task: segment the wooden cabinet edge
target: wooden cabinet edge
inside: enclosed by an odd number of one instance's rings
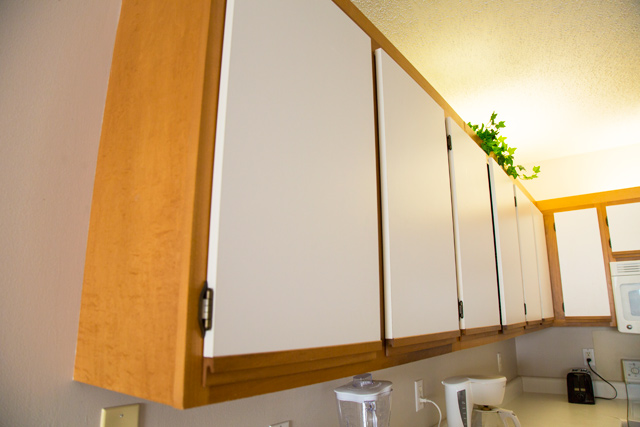
[[[524,324],[514,325],[506,331],[495,327],[481,328],[485,331],[463,336],[459,331],[451,331],[443,334],[434,334],[421,337],[411,337],[411,341],[424,341],[411,344],[399,342],[406,345],[393,347],[388,342],[384,342],[365,343],[361,345],[330,347],[260,355],[234,356],[219,359],[224,362],[219,364],[218,372],[214,373],[215,359],[204,359],[204,371],[203,385],[208,394],[207,403],[216,403],[294,388],[337,379],[365,372],[376,371],[426,359],[470,348],[496,343],[552,326],[552,319],[545,319],[535,329],[525,329]],[[339,355],[334,358],[329,357],[333,351]],[[242,369],[246,362],[248,370]],[[320,358],[314,352],[322,353]],[[356,349],[356,353],[347,354]]]
[[[551,318],[543,318],[542,321],[542,325],[546,327],[551,326],[552,326],[555,321],[555,318],[553,317],[549,317]]]
[[[502,326],[503,332],[505,333],[517,330],[523,329],[527,326],[527,322],[518,322],[520,323],[507,324]]]
[[[462,339],[464,337],[473,337],[474,335],[492,333],[498,333],[502,329],[501,325],[496,325],[483,327],[471,328],[461,330]]]
[[[453,344],[457,341],[461,334],[459,330],[450,331],[411,337],[407,337],[395,339],[386,340],[386,355],[391,356],[406,353],[416,352],[432,348],[445,346]]]
[[[606,207],[604,203],[596,205],[598,220],[599,231],[603,256],[603,260],[607,285],[607,292],[609,300],[609,311],[611,319],[610,319],[612,326],[617,326],[613,293],[613,289],[610,266],[610,262],[613,261],[612,249],[610,243],[610,234],[607,220]]]
[[[182,4],[123,2],[114,50],[97,165],[86,259],[74,379],[180,408],[188,404],[205,404],[207,397],[200,386],[202,342],[197,325],[197,293],[205,277],[207,226],[213,146],[214,114],[216,107],[221,31],[225,6],[224,0],[203,0]]]
[[[553,213],[548,212],[543,214],[543,219],[544,223],[546,243],[552,294],[554,317],[557,321],[565,318],[563,306],[563,300],[564,302],[562,287],[560,272],[559,256],[557,242]]]
[[[624,189],[607,191],[595,193],[551,199],[542,200],[535,202],[538,209],[544,213],[549,212],[554,212],[587,208],[592,207],[598,204],[611,204],[628,203],[636,201],[640,201],[640,187],[632,187]]]
[[[455,330],[453,331],[449,331],[436,333],[417,336],[397,338],[398,339],[387,339],[386,342],[388,347],[395,347],[395,348],[438,341],[449,339],[454,339],[460,336],[461,333],[460,330]]]
[[[245,355],[206,359],[205,386],[215,386],[257,380],[262,380],[289,375],[320,371],[341,366],[352,365],[372,361],[382,349],[382,342],[374,342],[350,345],[259,354]]]
[[[640,251],[636,250],[634,251],[628,251],[612,252],[612,261],[616,261],[618,262],[623,261],[627,261],[640,260]]]
[[[312,363],[324,360],[341,358],[365,354],[374,353],[382,350],[382,341],[375,341],[373,342],[324,347],[253,354],[207,358],[207,369],[211,374],[224,373],[253,369],[270,368],[308,362]]]
[[[555,319],[554,326],[564,327],[565,326],[574,326],[597,327],[602,326],[609,327],[613,327],[613,318],[610,316],[575,316],[571,317],[566,317],[563,319]]]

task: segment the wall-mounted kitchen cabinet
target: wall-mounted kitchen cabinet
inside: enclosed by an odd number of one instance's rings
[[[332,379],[345,374],[335,368],[374,360],[382,350],[376,148],[371,39],[332,2],[305,2],[232,0],[189,2],[189,6],[124,2],[114,55],[94,190],[74,379],[181,408],[308,384],[315,380],[297,374],[323,372]],[[212,317],[201,323],[198,308],[206,277],[213,292]],[[204,343],[197,325],[212,326]]]
[[[500,330],[500,314],[491,202],[487,169],[487,156],[472,138],[450,118],[446,118],[446,125],[449,144],[449,157],[457,272],[458,295],[461,307],[460,330],[466,335]]]
[[[442,344],[459,336],[454,245],[444,112],[442,108],[391,58],[381,48],[375,51],[377,86],[383,243],[385,320],[385,328],[389,352],[411,350],[430,346],[435,342]]]
[[[633,248],[638,248],[638,237],[633,237],[637,230],[637,217],[639,213],[640,187],[539,201],[537,205],[544,214],[544,225],[546,230],[555,319],[556,324],[576,326],[586,325],[597,326],[616,326],[609,262],[615,261],[640,260],[640,250]]]
[[[518,233],[518,226],[513,181],[492,158],[488,159],[490,178],[496,247],[496,254],[497,262],[502,325],[505,330],[521,328],[526,325],[521,263]]]
[[[222,357],[376,342],[381,345],[376,156],[371,40],[331,2],[267,2],[236,0],[227,2],[214,166],[208,273],[208,283],[214,293],[212,327],[205,339],[205,357],[212,357],[213,378],[227,363],[218,365],[215,358]],[[295,361],[295,351],[287,356]]]
[[[538,266],[538,256],[536,246],[536,238],[533,219],[535,207],[518,186],[514,186],[515,191],[518,228],[518,233],[522,275],[524,300],[525,306],[525,316],[528,327],[530,325],[540,324],[542,319],[542,311],[540,285]]]
[[[618,204],[606,206],[607,223],[609,228],[611,248],[613,252],[623,252],[640,251],[640,203],[628,203],[624,204]]]
[[[610,318],[611,314],[607,285],[608,277],[607,268],[603,255],[597,208],[590,208],[554,213],[554,218],[560,274],[565,316],[569,318],[573,317]]]

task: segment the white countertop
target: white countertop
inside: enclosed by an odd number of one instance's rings
[[[622,420],[626,419],[627,401],[623,399],[613,400],[596,399],[596,403],[592,405],[568,403],[566,395],[535,393],[524,393],[502,406],[512,411],[517,415],[522,427],[620,427]],[[442,422],[442,427],[447,425],[446,420]]]
[[[524,393],[505,405],[506,409],[512,410],[519,418],[522,427],[552,427],[556,426],[577,427],[620,427],[620,421],[626,419],[627,401],[623,399],[611,400],[596,399],[596,403],[592,405],[568,403],[567,395],[533,393]]]

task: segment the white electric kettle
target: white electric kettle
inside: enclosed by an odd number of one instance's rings
[[[458,376],[445,379],[442,383],[445,387],[445,395],[448,427],[471,427],[487,425],[499,425],[501,424],[489,424],[489,418],[499,418],[502,426],[508,426],[507,420],[511,421],[514,427],[520,427],[519,420],[512,411],[496,407],[502,403],[506,386],[506,378],[502,376]]]

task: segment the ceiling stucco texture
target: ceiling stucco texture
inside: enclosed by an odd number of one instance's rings
[[[512,0],[393,0],[389,1],[353,0],[355,4],[415,66],[464,120],[474,123],[487,122],[494,109],[507,126],[502,132],[510,145],[517,147],[516,161],[526,163],[640,143],[637,130],[640,125],[640,0],[593,1],[571,0],[516,1]]]

